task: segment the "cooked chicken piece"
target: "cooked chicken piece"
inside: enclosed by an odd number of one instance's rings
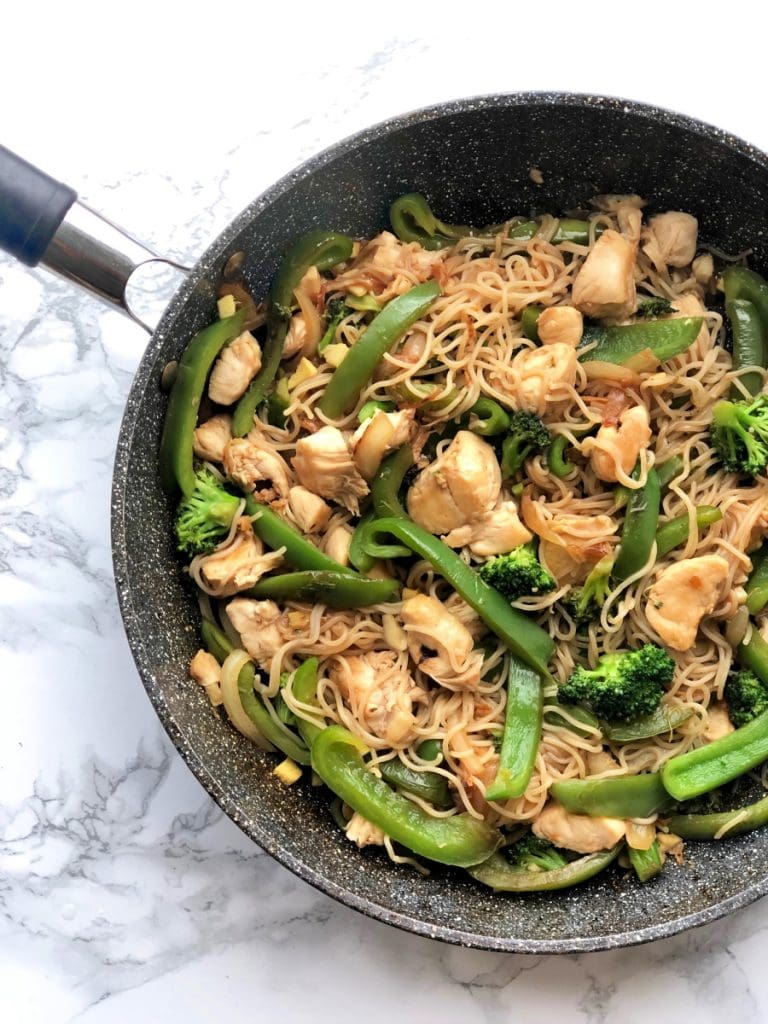
[[[296,452],[292,464],[300,483],[309,490],[320,496],[337,502],[355,515],[359,514],[359,499],[369,494],[369,488],[355,466],[345,437],[337,427],[325,426],[314,434],[300,438],[296,444]]]
[[[202,460],[221,463],[223,459],[226,445],[231,438],[232,416],[222,413],[214,416],[203,423],[194,430],[193,450],[196,457]]]
[[[354,812],[347,824],[345,830],[346,836],[360,848],[370,845],[383,846],[385,835],[382,830],[361,816],[358,812]]]
[[[296,313],[291,318],[290,324],[284,342],[281,359],[286,360],[304,352],[307,341],[308,334],[306,321],[304,317],[301,313]]]
[[[583,317],[581,312],[573,306],[555,306],[544,309],[539,316],[537,323],[537,329],[540,341],[544,345],[559,343],[566,344],[576,348],[581,341],[583,329]]]
[[[400,614],[407,635],[409,651],[413,660],[423,672],[442,685],[470,689],[476,687],[480,680],[483,661],[483,652],[474,650],[473,637],[467,628],[436,599],[422,594],[404,600]],[[422,648],[434,653],[425,658]]]
[[[326,534],[323,540],[323,550],[330,557],[344,566],[349,566],[349,550],[353,534],[353,530],[347,525],[342,523],[335,526]]]
[[[415,409],[387,413],[380,410],[360,425],[351,438],[350,444],[355,464],[362,477],[369,481],[374,477],[384,457],[395,449],[411,441],[415,428],[414,418]]]
[[[448,752],[455,760],[457,773],[463,784],[471,805],[476,810],[482,813],[489,809],[484,796],[484,791],[493,782],[498,770],[498,754],[487,745],[476,742],[476,734],[463,729],[448,736],[445,744]]]
[[[556,802],[550,801],[531,825],[533,833],[540,838],[550,841],[555,845],[576,852],[586,854],[610,849],[626,835],[626,822],[621,819],[606,817],[593,817],[568,813]]]
[[[711,285],[714,275],[714,261],[711,253],[704,253],[694,259],[692,265],[692,269],[693,275],[698,284],[706,288]]]
[[[722,703],[712,703],[707,710],[707,718],[703,736],[709,743],[725,736],[734,731],[734,727],[730,720],[728,710],[726,705]]]
[[[658,270],[663,271],[666,266],[680,268],[692,263],[696,254],[698,224],[697,219],[688,213],[677,211],[671,211],[654,216],[650,219],[644,239],[643,248]]]
[[[488,633],[488,628],[474,609],[456,592],[452,592],[443,602],[443,606],[467,628],[474,640],[478,639]]]
[[[646,615],[649,623],[666,646],[678,651],[687,651],[694,644],[699,626],[703,617],[712,613],[724,596],[724,587],[729,574],[729,565],[726,559],[719,555],[706,555],[676,562],[660,572],[647,594]]]
[[[634,275],[636,247],[630,241],[614,230],[606,230],[596,242],[576,276],[572,290],[572,303],[583,313],[594,318],[624,318],[634,311],[636,306],[636,293]]]
[[[541,538],[540,555],[543,546],[554,545],[562,548],[567,556],[576,563],[594,563],[612,550],[618,525],[611,517],[604,514],[593,515],[573,513],[565,513],[541,500],[533,500],[529,494],[524,494],[521,503],[522,518],[528,528]],[[555,570],[547,555],[547,565],[560,582],[565,582]]]
[[[475,518],[471,523],[453,530],[444,538],[446,544],[452,547],[461,547],[468,545],[473,553],[482,557],[487,557],[508,552],[532,539],[532,535],[520,521],[515,501],[509,500],[499,502],[496,508]]]
[[[220,667],[214,656],[200,648],[191,660],[189,666],[189,676],[203,687],[212,705],[217,707],[223,703],[220,685],[221,675]]]
[[[262,360],[260,346],[251,333],[247,331],[239,336],[223,349],[215,363],[209,380],[208,394],[212,401],[222,405],[231,405],[241,397],[247,389],[252,379],[260,369]]]
[[[334,282],[334,290],[339,289],[360,295],[370,291],[384,302],[407,291],[416,283],[424,282],[432,276],[434,270],[444,259],[444,253],[437,251],[428,251],[416,243],[401,243],[392,233],[384,231],[366,243],[348,269],[337,276]]]
[[[631,472],[642,450],[646,449],[651,439],[650,420],[648,410],[644,405],[637,405],[621,413],[618,419],[618,425],[604,422],[594,438],[586,438],[581,445],[582,454],[589,456],[592,468],[598,478],[607,482],[617,482],[619,478],[619,469],[626,477]]]
[[[407,501],[409,513],[414,520],[432,533],[443,534],[466,524],[476,517],[490,510],[497,502],[501,489],[501,471],[494,452],[490,445],[469,431],[459,431],[445,452],[434,462],[422,471],[409,491]]]
[[[335,660],[328,675],[338,686],[344,699],[353,713],[371,733],[394,747],[407,746],[414,738],[415,719],[413,712],[413,701],[424,696],[405,667],[404,656],[391,651],[376,651],[358,655],[343,655]]]
[[[297,525],[303,533],[311,534],[321,531],[327,524],[331,515],[331,508],[322,498],[300,485],[289,488],[288,497],[289,506]]]
[[[270,600],[261,601],[245,598],[235,598],[226,605],[226,612],[232,625],[240,636],[244,648],[260,667],[268,670],[273,657],[286,641],[281,628],[281,613],[277,604]]]
[[[257,483],[268,481],[278,496],[286,498],[291,487],[291,474],[285,460],[275,451],[247,438],[234,438],[228,442],[225,448],[223,462],[226,475],[246,491],[252,491]]]
[[[575,384],[577,373],[577,355],[572,345],[561,342],[554,342],[535,349],[524,349],[517,354],[512,361],[511,366],[516,376],[514,395],[520,408],[541,416],[545,413],[548,404],[558,402],[568,397],[568,389]]]
[[[703,317],[707,314],[707,310],[698,295],[693,292],[687,292],[675,297],[673,303],[676,313],[672,315],[676,318],[683,317]],[[696,339],[688,352],[703,352],[702,345],[709,348],[709,329],[705,320]]]
[[[212,596],[221,597],[229,596],[252,587],[262,576],[282,563],[282,550],[275,552],[265,552],[261,540],[254,535],[249,517],[242,517],[238,524],[238,529],[231,544],[209,555],[200,557],[198,564],[200,568],[201,579]]]

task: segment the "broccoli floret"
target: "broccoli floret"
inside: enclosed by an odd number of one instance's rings
[[[510,414],[510,425],[508,433],[502,444],[501,471],[505,479],[515,476],[521,468],[526,459],[546,449],[551,442],[551,436],[547,428],[536,415],[525,411],[516,411]]]
[[[714,406],[710,437],[712,446],[726,469],[755,476],[765,471],[768,464],[768,394],[763,393],[754,398],[735,402],[725,400],[717,402]]]
[[[609,721],[626,721],[653,712],[659,705],[666,685],[671,682],[676,663],[664,650],[653,644],[647,644],[637,650],[607,654],[600,658],[594,669],[577,667],[565,684],[559,688],[558,698],[561,703],[588,704],[595,714]]]
[[[742,670],[730,676],[726,683],[724,694],[728,706],[730,719],[734,726],[740,727],[746,724],[759,715],[768,710],[768,687],[750,671]]]
[[[668,315],[677,311],[668,298],[653,296],[640,299],[637,304],[637,317],[654,318]]]
[[[194,554],[209,552],[227,533],[240,504],[240,499],[223,488],[220,481],[207,469],[200,469],[196,475],[195,489],[191,495],[183,499],[178,508],[175,526],[179,550]]]
[[[556,582],[547,570],[540,564],[532,547],[528,545],[522,545],[507,553],[490,558],[478,570],[480,577],[488,584],[496,589],[510,601],[526,596],[547,593],[555,588]]]
[[[328,303],[325,312],[325,319],[326,329],[321,339],[318,344],[318,350],[321,354],[332,343],[339,323],[348,315],[352,312],[342,298],[333,298]]]
[[[563,867],[569,862],[560,850],[551,843],[534,835],[532,832],[508,848],[507,855],[512,865],[523,870],[538,872],[548,871]]]
[[[588,575],[583,585],[572,589],[563,601],[563,605],[578,626],[583,626],[599,617],[603,606],[612,588],[610,578],[615,560],[615,556],[612,552],[598,561]]]

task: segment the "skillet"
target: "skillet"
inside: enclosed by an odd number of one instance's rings
[[[443,104],[382,123],[341,142],[303,164],[254,201],[208,248],[172,299],[148,345],[130,391],[117,445],[112,494],[112,535],[115,582],[127,635],[142,681],[173,743],[212,797],[255,842],[300,877],[346,905],[415,933],[478,948],[542,954],[614,948],[670,935],[720,917],[768,893],[768,829],[719,844],[689,843],[684,866],[671,865],[646,887],[613,868],[573,891],[516,896],[494,895],[461,873],[439,868],[423,879],[374,850],[359,851],[342,836],[329,815],[327,795],[303,782],[287,789],[270,774],[274,759],[256,750],[211,710],[204,693],[186,679],[186,664],[198,645],[198,611],[192,592],[184,586],[170,531],[172,508],[160,488],[155,464],[165,402],[159,383],[164,365],[180,355],[192,334],[214,318],[216,285],[227,259],[242,250],[244,283],[257,298],[264,294],[284,248],[298,236],[318,226],[367,237],[386,227],[388,203],[403,192],[420,190],[445,222],[492,223],[513,215],[578,209],[599,192],[635,192],[649,199],[652,209],[684,209],[699,218],[701,239],[726,251],[754,250],[753,267],[768,270],[765,211],[768,207],[768,157],[741,140],[698,121],[657,108],[599,96],[529,93],[482,97]],[[75,193],[0,148],[0,245],[31,266],[40,263],[97,293],[131,315],[125,292],[127,282],[137,265],[162,258],[76,202]],[[535,166],[543,172],[543,185],[535,185],[528,172]]]

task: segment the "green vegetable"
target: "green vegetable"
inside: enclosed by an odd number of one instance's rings
[[[763,326],[756,305],[744,299],[726,299],[726,313],[730,322],[733,342],[732,355],[732,368],[737,370],[750,366],[765,366],[768,356]],[[764,374],[756,371],[739,375],[739,383],[753,396],[758,394],[762,388]],[[743,391],[735,384],[731,387],[731,398],[737,400],[742,397]]]
[[[568,461],[565,455],[566,448],[570,446],[571,442],[569,438],[563,434],[557,434],[551,443],[547,452],[547,465],[550,473],[559,479],[563,479],[567,477],[573,468],[572,464]]]
[[[590,225],[589,221],[568,218],[559,219],[557,228],[551,240],[552,244],[556,245],[566,242],[572,242],[582,245],[589,245],[589,235]],[[536,235],[541,229],[540,222],[533,220],[529,220],[518,224],[510,229],[508,237],[520,240],[528,240]],[[605,229],[603,226],[597,226],[594,236],[599,237]]]
[[[368,400],[360,409],[357,416],[358,420],[361,424],[375,415],[380,411],[387,413],[394,411],[396,407],[393,402],[373,400]]]
[[[755,476],[765,472],[768,462],[768,394],[763,393],[753,399],[734,402],[722,400],[714,404],[710,440],[714,451],[727,470]]]
[[[240,498],[226,491],[219,481],[208,469],[200,469],[194,476],[194,490],[182,499],[176,514],[175,528],[179,550],[194,554],[204,553],[209,551],[226,536],[240,505]]]
[[[533,833],[529,833],[505,850],[506,859],[513,866],[531,872],[543,872],[556,870],[565,866],[570,862],[557,847],[547,840],[537,837]]]
[[[368,510],[359,520],[354,530],[350,543],[348,554],[349,561],[354,568],[363,574],[367,573],[373,568],[376,558],[366,550],[366,539],[368,535],[368,528],[374,517],[373,512]]]
[[[691,717],[693,713],[690,708],[661,705],[654,711],[648,714],[627,722],[616,723],[602,722],[603,733],[609,741],[619,743],[629,743],[659,735],[668,734],[676,729]]]
[[[435,772],[414,770],[397,757],[379,765],[384,780],[399,790],[416,796],[428,802],[438,810],[448,810],[454,806],[447,779]],[[419,755],[428,760],[435,760],[422,753],[423,743],[419,749]]]
[[[360,296],[349,294],[345,300],[351,309],[356,311],[378,313],[382,308],[382,304],[373,294],[367,293]]]
[[[570,780],[554,783],[551,788],[551,794],[568,813],[621,818],[648,818],[670,806],[671,800],[657,772],[631,776],[619,776],[600,779]]]
[[[325,311],[325,322],[326,328],[324,333],[318,344],[318,352],[322,355],[330,344],[333,343],[337,329],[342,320],[352,312],[345,302],[343,298],[334,298],[329,301]]]
[[[406,517],[406,512],[399,498],[399,494],[405,475],[413,464],[413,452],[409,446],[404,445],[392,453],[383,460],[371,484],[371,497],[375,516],[380,518],[392,516],[397,517]]]
[[[678,456],[674,456],[655,467],[662,492],[666,491],[671,482],[683,472],[684,464],[682,457]]]
[[[267,506],[257,503],[252,496],[247,495],[245,510],[248,516],[253,517],[252,528],[268,547],[275,551],[285,547],[284,558],[289,565],[298,570],[324,571],[356,575],[353,569],[343,566],[322,552],[292,527],[289,523]]]
[[[658,840],[655,840],[648,850],[639,850],[627,845],[627,851],[630,862],[639,880],[644,883],[659,874],[663,866],[663,860]]]
[[[458,239],[472,235],[474,231],[468,227],[445,224],[436,218],[424,196],[418,193],[408,193],[395,200],[390,206],[390,222],[394,233],[402,242],[418,242],[424,249],[437,250],[454,245]]]
[[[751,671],[744,669],[729,676],[724,691],[724,695],[728,708],[730,720],[735,727],[741,727],[768,710],[768,685],[761,680]]]
[[[501,472],[505,479],[515,476],[528,458],[547,449],[551,441],[550,433],[544,424],[535,414],[524,411],[516,411],[510,414],[509,432],[502,445]]]
[[[159,470],[161,483],[166,493],[172,494],[179,490],[187,497],[194,492],[196,484],[194,465],[193,436],[200,404],[209,372],[222,348],[241,333],[246,311],[242,309],[231,317],[217,321],[194,336],[180,359],[167,406],[159,452]]]
[[[562,602],[566,610],[573,619],[577,626],[583,626],[599,618],[604,604],[612,589],[610,579],[613,569],[615,558],[614,553],[610,553],[598,561],[588,575],[582,586],[571,589]]]
[[[768,824],[768,795],[760,800],[745,807],[718,813],[694,813],[673,815],[667,822],[670,831],[684,839],[695,840],[712,840],[721,833],[728,838],[749,832]]]
[[[292,684],[292,692],[295,699],[302,704],[312,706],[316,705],[318,660],[315,656],[305,660],[295,671]],[[310,750],[317,736],[323,731],[323,727],[297,716],[297,727],[305,743]]]
[[[558,690],[558,698],[561,703],[586,703],[599,717],[612,721],[627,721],[652,712],[659,706],[665,688],[672,680],[676,663],[664,650],[654,644],[649,643],[636,650],[605,654],[599,660],[593,670],[579,666]]]
[[[731,733],[704,746],[675,757],[666,763],[661,770],[662,782],[667,791],[677,800],[687,800],[725,784],[745,773],[768,759],[768,710]]]
[[[559,890],[568,888],[588,880],[596,875],[616,859],[623,845],[618,843],[612,850],[588,855],[567,863],[563,866],[545,871],[533,871],[510,864],[500,852],[495,854],[483,863],[469,870],[469,874],[476,880],[496,891],[522,892]]]
[[[409,379],[389,386],[388,390],[401,406],[412,406],[427,412],[440,412],[455,402],[459,395],[458,389],[451,387],[445,392],[443,385],[429,380]]]
[[[322,272],[349,258],[353,248],[353,239],[325,230],[316,230],[301,238],[288,252],[281,264],[270,288],[267,313],[267,336],[262,349],[262,367],[235,407],[232,428],[234,436],[244,436],[252,428],[255,412],[264,399],[276,375],[283,353],[284,344],[291,320],[294,291],[310,267],[315,266]]]
[[[418,855],[443,864],[468,867],[486,860],[502,841],[500,833],[483,822],[464,814],[443,818],[435,818],[390,788],[386,782],[372,774],[366,767],[361,756],[366,749],[359,739],[338,725],[332,725],[319,732],[312,742],[311,755],[313,769],[330,790],[368,821],[382,829],[386,835]]]
[[[631,490],[628,501],[620,543],[613,570],[614,576],[620,580],[625,580],[641,570],[648,562],[656,536],[660,508],[661,492],[657,473],[652,467],[648,472],[645,484],[639,489]],[[632,479],[639,479],[639,465],[632,472]]]
[[[525,596],[542,594],[552,591],[557,586],[554,578],[544,569],[531,545],[522,545],[507,553],[492,557],[479,567],[478,572],[481,579],[504,595],[510,602]]]
[[[751,671],[764,683],[768,686],[768,643],[761,635],[757,629],[753,628],[749,642],[740,644],[737,650],[737,657],[742,666]]]
[[[444,760],[442,740],[436,739],[430,739],[422,742],[417,749],[419,756],[425,761],[432,763],[436,766]]]
[[[525,307],[521,314],[521,329],[524,337],[536,343],[540,342],[538,331],[538,320],[540,315],[543,310],[541,306],[532,305]]]
[[[470,431],[482,436],[494,436],[506,432],[510,426],[510,416],[498,403],[486,397],[480,397],[469,411],[470,416],[475,418],[470,420]]]
[[[650,296],[648,297],[640,298],[637,303],[636,316],[640,318],[655,318],[669,315],[677,311],[668,298],[656,296]]]
[[[327,417],[337,419],[354,406],[362,389],[368,382],[381,359],[415,322],[422,318],[440,292],[440,285],[432,280],[413,288],[392,300],[374,319],[334,372],[319,403],[319,409]]]
[[[622,326],[585,326],[579,348],[583,350],[587,345],[594,346],[587,352],[581,352],[580,361],[599,361],[626,366],[635,357],[649,349],[661,363],[685,352],[695,340],[701,328],[703,321],[701,317],[684,317],[666,320],[653,320]]]
[[[201,636],[204,647],[217,661],[221,665],[229,654],[234,649],[227,636],[214,623],[209,620],[204,618],[201,624]]]
[[[507,691],[507,699],[503,737],[496,776],[486,791],[485,797],[489,801],[504,801],[522,796],[526,791],[534,766],[541,736],[543,699],[541,681],[537,673],[510,656]]]
[[[284,428],[286,419],[285,412],[290,404],[290,395],[288,387],[288,378],[284,376],[277,379],[274,389],[268,396],[266,402],[268,421],[271,425]]]
[[[597,716],[587,709],[576,705],[559,707],[556,697],[548,696],[546,700],[547,709],[544,714],[544,721],[549,724],[565,728],[582,737],[593,735],[589,730],[601,730],[602,726]],[[573,723],[571,718],[585,727],[583,729]]]
[[[764,609],[768,603],[768,541],[765,541],[759,551],[751,553],[752,570],[746,584],[747,600],[746,604],[750,614],[755,615]]]
[[[684,513],[660,525],[656,531],[657,559],[661,559],[670,551],[687,542],[690,531],[690,522],[688,514]],[[705,505],[696,508],[696,521],[699,531],[723,519],[721,510],[713,506]]]
[[[259,599],[272,599],[278,601],[295,600],[337,608],[359,608],[382,603],[395,599],[400,586],[399,581],[392,579],[372,579],[342,571],[310,570],[265,577],[247,591],[248,596]]]

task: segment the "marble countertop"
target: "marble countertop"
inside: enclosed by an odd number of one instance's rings
[[[340,1024],[364,1019],[435,1020],[467,1024],[529,1018],[539,1010],[562,1024],[664,1020],[694,1012],[698,1023],[768,1018],[768,975],[764,967],[764,901],[716,924],[646,947],[586,956],[530,958],[457,949],[401,933],[338,906],[271,861],[217,810],[170,745],[142,689],[124,637],[112,582],[108,515],[111,465],[122,407],[145,340],[140,328],[58,281],[0,258],[0,621],[3,706],[0,716],[0,1017],[11,1024],[112,1024],[137,1019],[172,1022],[317,1021],[331,1016]],[[482,23],[436,25],[436,14],[393,1],[376,17],[342,1],[329,15],[316,5],[255,14],[256,6],[232,1],[211,22],[189,14],[190,5],[134,3],[120,21],[99,5],[78,2],[4,15],[6,38],[34,39],[35,81],[29,46],[6,47],[0,73],[0,140],[77,188],[83,199],[167,254],[188,261],[257,193],[303,158],[359,128],[403,110],[462,95],[540,87],[605,92],[658,103],[704,118],[768,148],[768,127],[761,100],[762,40],[665,6],[664,32],[650,31],[653,3],[634,24],[610,5],[580,4],[549,39],[530,12],[486,8]]]

